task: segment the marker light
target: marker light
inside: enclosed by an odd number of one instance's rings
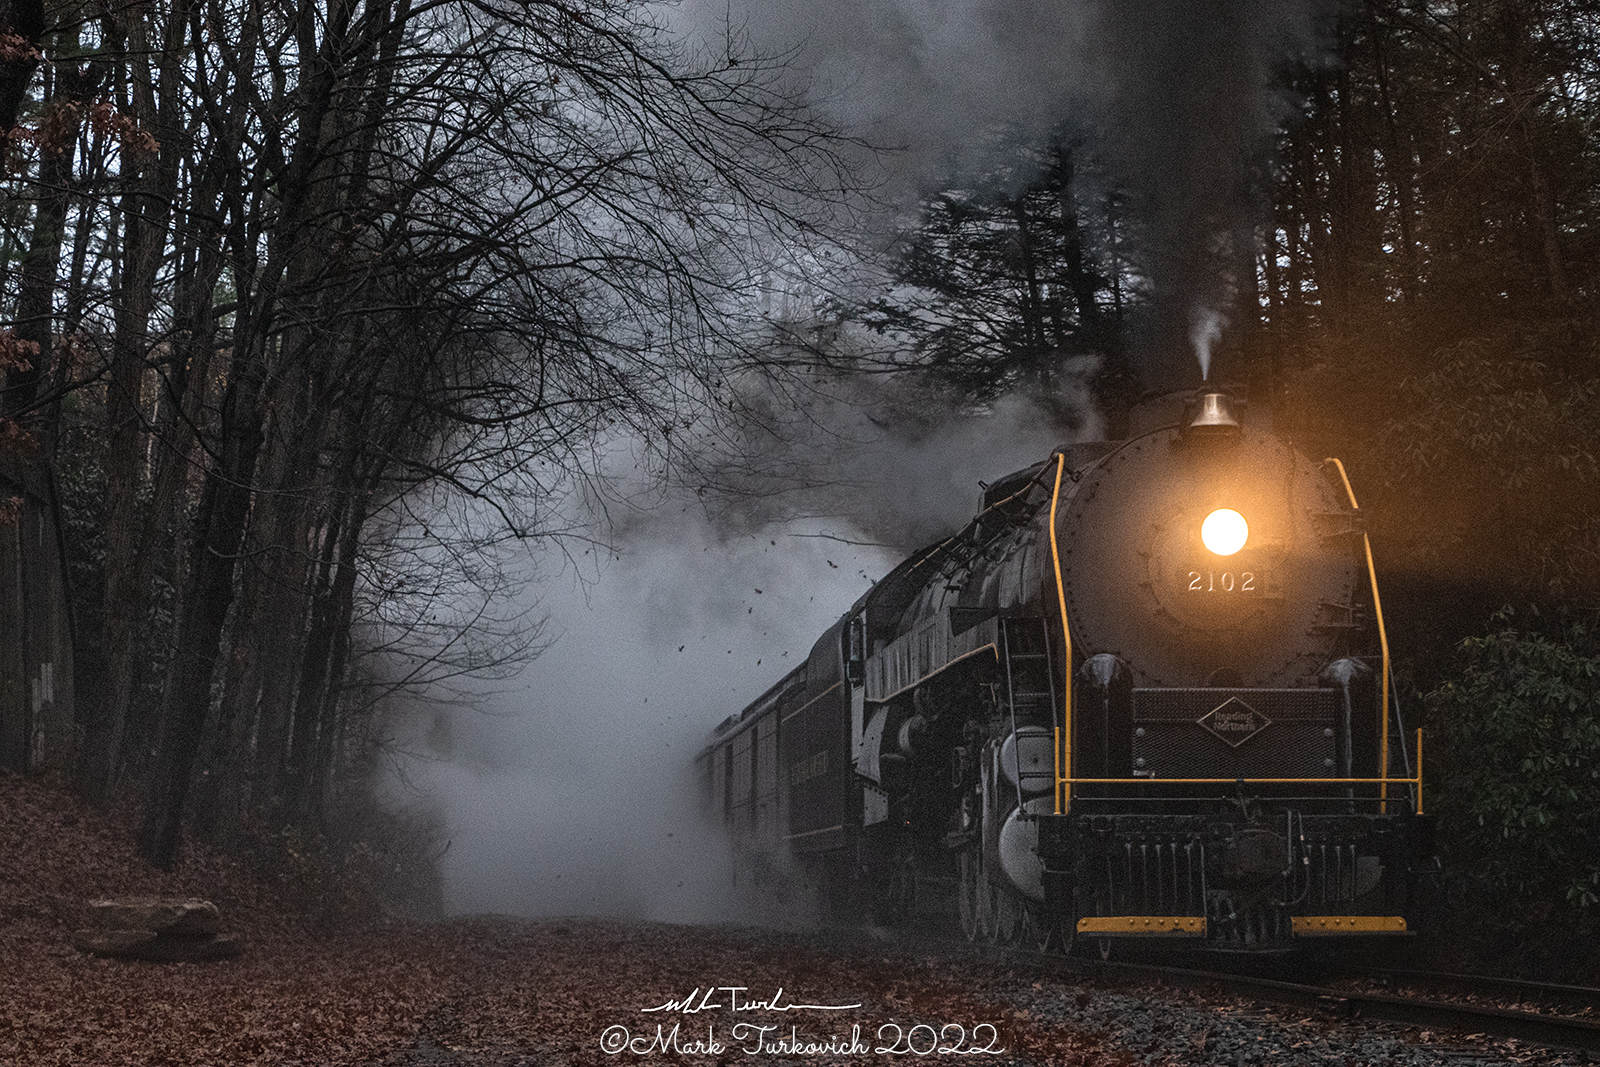
[[[1248,537],[1248,525],[1241,514],[1231,509],[1218,509],[1209,514],[1202,524],[1201,537],[1206,547],[1214,553],[1223,556],[1233,555],[1243,547]]]

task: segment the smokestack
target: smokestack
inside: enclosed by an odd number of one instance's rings
[[[1232,399],[1225,393],[1218,391],[1207,391],[1201,393],[1191,407],[1191,413],[1186,412],[1183,432],[1185,437],[1208,439],[1237,437],[1241,431],[1241,424],[1236,414]]]

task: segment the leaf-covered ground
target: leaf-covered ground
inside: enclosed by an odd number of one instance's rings
[[[94,814],[61,788],[0,772],[0,1064],[316,1065],[722,1063],[859,1063],[904,1060],[935,1046],[968,1062],[1098,1065],[1129,1062],[1126,1054],[1102,1050],[1098,1037],[982,998],[984,988],[1001,979],[984,968],[924,960],[844,942],[762,932],[584,920],[534,922],[475,917],[436,924],[394,923],[335,932],[311,929],[280,908],[270,886],[222,858],[191,852],[173,874],[156,871],[135,857],[126,825]],[[195,895],[214,901],[246,945],[237,959],[204,964],[152,964],[95,958],[70,947],[85,902],[104,895]],[[691,1008],[648,1011],[695,995]],[[782,1043],[796,1039],[813,1047],[793,1051]],[[774,1000],[788,1012],[756,1006]]]

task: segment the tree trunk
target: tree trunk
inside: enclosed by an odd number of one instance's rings
[[[97,715],[91,721],[86,743],[85,784],[87,798],[98,807],[110,807],[116,787],[132,681],[133,635],[144,605],[142,537],[136,507],[143,444],[142,391],[148,346],[146,331],[152,303],[154,279],[165,240],[165,224],[157,225],[169,198],[159,194],[151,175],[156,165],[150,151],[124,147],[123,254],[113,312],[112,362],[106,400],[107,444],[103,467],[106,479],[105,532],[106,553],[102,645],[106,659]],[[143,5],[135,5],[125,13],[130,23],[120,28],[132,63],[141,64],[148,60]],[[149,69],[135,67],[131,78],[136,119],[147,132],[153,124],[154,102]]]
[[[210,687],[234,594],[235,567],[249,524],[264,422],[270,363],[279,369],[309,356],[310,337],[286,354],[278,330],[286,290],[320,268],[313,248],[325,238],[306,222],[317,215],[313,199],[319,191],[313,177],[326,158],[327,120],[335,105],[338,76],[334,57],[350,16],[350,5],[342,4],[328,12],[328,25],[319,46],[316,38],[317,10],[303,1],[296,19],[302,65],[296,143],[281,181],[282,205],[268,238],[267,262],[256,271],[258,242],[248,239],[251,230],[237,189],[232,193],[234,277],[240,291],[239,324],[235,334],[234,363],[220,419],[222,442],[216,462],[208,469],[188,556],[188,575],[183,587],[177,636],[160,727],[156,766],[140,835],[141,850],[152,862],[167,869],[176,859],[185,805],[211,705]],[[248,285],[255,288],[246,306]]]
[[[211,683],[227,613],[233,599],[235,562],[248,524],[252,482],[261,441],[260,400],[266,377],[264,357],[259,350],[238,354],[223,406],[224,443],[217,463],[207,472],[189,556],[189,567],[159,737],[158,759],[140,832],[141,851],[158,867],[170,870],[176,859],[184,807],[211,703]]]
[[[0,63],[0,148],[8,148],[31,81],[38,66],[39,48],[47,23],[45,6],[42,0],[0,0],[0,35],[15,37],[15,41],[7,50],[8,54]]]
[[[336,692],[343,674],[356,575],[355,558],[364,524],[366,494],[352,491],[346,498],[338,541],[329,543],[319,573],[294,707],[290,755],[285,765],[283,792],[289,802],[288,817],[302,823],[318,808],[321,798],[321,772],[325,762],[327,748],[336,732]]]
[[[1082,228],[1074,192],[1074,164],[1071,147],[1058,141],[1054,148],[1062,225],[1064,233],[1064,257],[1068,283],[1077,306],[1080,347],[1087,351],[1096,351],[1102,342],[1103,325],[1096,300],[1097,278],[1087,266],[1083,250]]]
[[[41,126],[54,134],[41,145],[37,187],[39,191],[31,240],[21,266],[16,311],[18,337],[37,347],[29,370],[7,375],[3,410],[15,416],[28,411],[36,404],[40,382],[45,380],[54,353],[53,311],[78,135],[82,125],[83,108],[99,81],[89,68],[80,69],[64,63],[52,68],[54,90],[45,105]],[[53,426],[42,426],[40,435],[49,449],[55,438]],[[69,51],[76,49],[77,34],[64,35],[60,43]]]

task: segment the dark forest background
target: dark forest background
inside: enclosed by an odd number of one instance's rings
[[[973,131],[977,151],[895,211],[878,186],[882,156],[812,112],[781,59],[762,57],[734,32],[714,51],[684,47],[633,3],[180,0],[6,0],[0,7],[0,372],[0,461],[47,472],[59,506],[76,629],[77,783],[98,805],[140,804],[145,855],[170,867],[184,834],[322,870],[426,868],[427,850],[373,814],[363,785],[385,748],[384,710],[403,695],[512,669],[539,645],[537,621],[516,615],[507,545],[582,543],[560,501],[597,479],[607,435],[626,434],[657,470],[682,478],[762,412],[748,384],[894,375],[953,410],[1021,391],[1055,405],[1064,429],[1084,422],[1084,394],[1110,419],[1143,391],[1199,384],[1190,334],[1212,328],[1211,378],[1243,386],[1308,453],[1345,459],[1378,553],[1404,705],[1429,728],[1435,789],[1459,893],[1593,915],[1600,902],[1600,333],[1600,5],[1580,0],[1354,0],[1328,9],[1326,51],[1285,60],[1271,89],[1276,129],[1251,156],[1207,230],[1208,299],[1187,307],[1164,304],[1159,184],[1127,183],[1093,117]]]

